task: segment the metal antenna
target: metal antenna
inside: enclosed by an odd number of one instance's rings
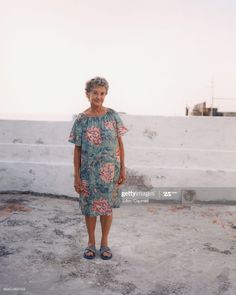
[[[213,110],[214,96],[214,80],[212,77],[211,84],[211,116],[213,116]]]

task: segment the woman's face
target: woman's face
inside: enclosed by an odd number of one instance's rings
[[[86,95],[90,102],[91,106],[93,106],[92,105],[97,107],[102,106],[104,100],[107,93],[106,92],[106,88],[103,86],[96,86],[88,93]]]

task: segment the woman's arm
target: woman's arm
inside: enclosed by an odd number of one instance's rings
[[[74,147],[74,177],[80,176],[80,170],[81,154],[81,147],[76,145]]]
[[[75,144],[74,151],[74,187],[76,191],[77,192],[79,193],[81,189],[81,184],[80,174],[81,156],[81,147],[76,145]]]
[[[123,141],[121,135],[120,137],[119,135],[118,140],[120,155],[120,174],[118,182],[118,185],[121,185],[126,179],[125,162],[125,157],[124,146]]]

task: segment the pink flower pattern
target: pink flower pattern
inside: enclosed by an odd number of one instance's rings
[[[119,136],[123,136],[128,130],[126,127],[122,126],[120,127],[118,127],[116,128],[117,132],[118,137]]]
[[[95,200],[93,201],[92,208],[93,211],[98,212],[96,213],[103,215],[101,214],[107,215],[112,214],[112,209],[107,200],[108,199],[101,198],[97,200]]]
[[[92,126],[94,127],[87,128],[86,133],[86,139],[90,142],[95,145],[99,145],[103,142],[102,141],[101,135],[100,128],[96,127]]]
[[[80,193],[83,197],[88,197],[89,195],[88,185],[88,181],[84,179],[80,180],[82,181],[82,189]]]
[[[73,131],[72,130],[69,136],[69,141],[74,141],[75,140],[75,136]]]
[[[107,182],[111,182],[113,180],[115,172],[115,167],[113,163],[105,163],[101,168],[100,172],[100,176],[103,181],[107,183]]]
[[[115,121],[113,120],[111,121],[105,121],[104,124],[107,130],[108,129],[113,130],[115,127]]]

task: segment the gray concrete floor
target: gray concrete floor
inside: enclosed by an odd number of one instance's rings
[[[18,194],[1,194],[0,199],[0,294],[6,295],[17,294],[31,295],[36,294],[81,295],[104,294],[157,295],[184,294],[189,295],[196,294],[203,295],[210,294],[223,295],[236,294],[236,206],[195,204],[191,206],[184,206],[180,204],[143,203],[137,204],[122,204],[120,208],[113,209],[113,222],[110,234],[110,246],[113,252],[113,259],[104,262],[97,253],[95,260],[87,260],[83,258],[83,251],[87,243],[87,235],[84,217],[81,213],[77,201],[68,199]],[[101,236],[99,217],[96,228],[97,246],[98,250]]]

